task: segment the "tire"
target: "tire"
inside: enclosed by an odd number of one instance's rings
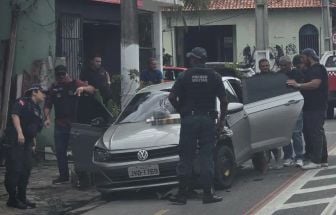
[[[236,165],[235,158],[233,150],[229,147],[225,145],[220,145],[216,148],[215,159],[215,184],[216,188],[221,189],[231,188],[233,181],[235,177],[236,169]]]
[[[268,163],[270,159],[270,153],[267,149],[267,151],[259,152],[254,154],[252,158],[252,163],[255,170],[261,173],[265,173],[265,172],[267,169]]]
[[[334,117],[334,107],[335,109],[334,105],[329,103],[327,111],[327,119],[333,119]]]

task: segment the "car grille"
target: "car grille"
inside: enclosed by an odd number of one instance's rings
[[[160,158],[165,157],[171,156],[178,155],[178,146],[173,146],[175,147],[170,147],[155,149],[151,149],[147,150],[148,154],[148,156],[147,160],[150,159]],[[119,153],[111,154],[111,155],[108,161],[106,162],[123,162],[138,161],[138,157],[137,155],[138,151],[133,151],[135,152]]]

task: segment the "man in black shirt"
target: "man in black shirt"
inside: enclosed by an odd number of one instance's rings
[[[102,57],[99,55],[94,55],[90,60],[89,65],[82,71],[80,75],[80,79],[81,81],[85,81],[90,85],[94,87],[98,90],[102,97],[105,104],[106,104],[109,99],[112,99],[111,80],[109,73],[106,71],[102,65]]]
[[[328,160],[327,143],[323,126],[324,124],[325,113],[327,109],[328,95],[328,75],[324,66],[319,63],[319,58],[313,49],[306,49],[302,51],[302,59],[307,68],[305,75],[305,82],[301,84],[296,82],[295,80],[288,80],[287,84],[300,90],[304,96],[303,119],[304,121],[303,130],[305,142],[308,150],[306,153],[310,161],[302,169],[312,169],[328,166]]]
[[[196,151],[197,143],[200,147],[200,158],[201,180],[203,188],[203,203],[212,203],[222,201],[221,197],[214,196],[212,192],[214,168],[213,152],[215,144],[216,128],[215,121],[218,116],[216,109],[216,96],[220,101],[221,113],[219,118],[217,127],[218,131],[223,130],[227,108],[227,102],[224,85],[222,81],[221,76],[211,69],[204,68],[207,55],[206,50],[202,48],[197,47],[187,54],[192,68],[188,70],[182,75],[178,79],[175,83],[169,96],[169,100],[174,107],[181,115],[180,148],[180,162],[177,168],[177,172],[179,179],[179,191],[177,196],[170,201],[180,204],[186,204],[187,201],[186,194],[188,187],[192,179],[193,159]]]

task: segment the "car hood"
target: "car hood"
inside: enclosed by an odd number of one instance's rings
[[[103,135],[103,143],[107,150],[124,150],[141,149],[157,147],[166,146],[174,144],[178,145],[179,137],[180,124],[158,125],[152,125],[151,123],[141,122],[137,123],[129,123],[112,125]]]

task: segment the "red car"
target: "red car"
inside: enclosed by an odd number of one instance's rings
[[[183,67],[167,66],[163,66],[163,72],[164,82],[167,82],[176,80],[178,78],[179,74],[187,70],[187,68]]]

